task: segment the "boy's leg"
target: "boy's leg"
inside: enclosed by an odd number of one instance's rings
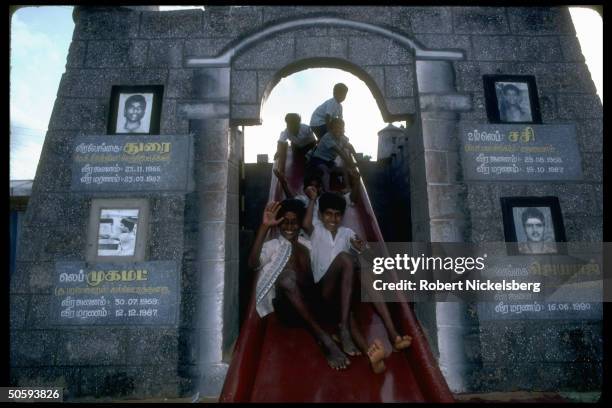
[[[344,194],[352,189],[351,188],[351,187],[349,174],[345,166],[336,166],[334,169],[340,173],[342,177],[343,185],[343,187],[340,191]]]
[[[354,257],[345,252],[341,252],[334,260],[319,283],[320,291],[323,298],[328,301],[337,298],[338,286],[340,290],[341,321],[340,326],[340,339],[345,353],[353,355],[358,352],[350,353],[351,348],[358,347],[362,354],[367,356],[374,372],[379,373],[385,370],[385,366],[383,360],[385,356],[384,350],[382,344],[377,338],[369,348],[366,340],[359,330],[359,327],[351,309],[354,302],[359,301],[355,296],[358,292],[358,280],[356,279],[355,264]],[[348,316],[348,331],[347,329],[346,320],[342,320]]]
[[[386,302],[382,301],[371,301],[372,304],[381,318],[386,329],[391,343],[395,350],[399,350],[408,347],[412,340],[411,336],[405,335],[400,335],[395,326],[392,319],[388,308]],[[373,291],[371,284],[366,283],[364,286],[366,291],[368,291],[371,299],[380,299],[380,294]],[[359,285],[361,285],[361,276],[358,272],[355,279],[359,281]]]
[[[352,256],[345,252],[341,252],[334,259],[321,280],[317,285],[322,298],[328,303],[337,302],[339,293],[340,313],[339,332],[342,345],[344,352],[350,355],[355,355],[359,354],[359,350],[353,342],[350,330],[350,310],[354,295],[355,279],[354,266]]]
[[[316,136],[319,141],[327,132],[327,125],[325,124],[322,125],[313,127],[311,127],[311,129]]]
[[[322,171],[322,177],[323,187],[325,191],[331,191],[330,188],[330,169],[327,165],[323,164],[320,164],[316,167]]]
[[[286,268],[280,275],[276,283],[276,290],[282,293],[287,299],[302,319],[306,322],[307,326],[323,349],[323,352],[330,366],[335,369],[345,369],[351,363],[348,359],[336,345],[329,335],[325,332],[317,322],[309,307],[304,301],[304,297],[297,282],[296,273]]]

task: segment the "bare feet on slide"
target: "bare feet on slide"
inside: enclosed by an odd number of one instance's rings
[[[393,350],[395,352],[406,348],[409,347],[412,341],[412,337],[408,335],[401,336],[400,338],[399,334],[392,342]]]
[[[327,360],[330,367],[336,370],[343,370],[347,368],[350,364],[348,357],[343,353],[329,336],[319,339],[318,343],[322,349],[324,355]]]
[[[363,354],[359,350],[354,343],[350,332],[348,328],[341,326],[339,328],[339,338],[336,334],[331,337],[336,341],[341,344],[341,347],[344,352],[345,353],[350,356],[355,356]]]
[[[377,374],[383,372],[386,368],[383,360],[385,356],[383,345],[381,341],[375,338],[372,345],[368,349],[367,354],[373,371]]]

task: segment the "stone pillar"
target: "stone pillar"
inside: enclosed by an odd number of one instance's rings
[[[412,200],[416,212],[412,217],[415,228],[415,241],[426,240],[433,242],[465,242],[466,198],[466,188],[462,181],[459,153],[459,145],[456,132],[459,112],[469,110],[472,104],[469,96],[456,93],[453,65],[450,61],[436,60],[417,60],[416,63],[420,110],[419,121],[423,138],[412,142],[410,155],[412,174],[420,175],[414,184],[415,191]],[[457,392],[465,391],[464,379],[467,367],[467,361],[463,345],[463,338],[466,333],[466,308],[464,303],[440,302],[433,304],[416,304],[416,311],[439,356],[440,367],[452,391]]]
[[[230,68],[226,67],[200,68],[194,72],[193,90],[198,102],[184,104],[179,107],[180,113],[190,118],[190,129],[194,133],[196,149],[195,176],[199,207],[198,229],[198,270],[201,277],[199,291],[198,313],[200,382],[199,387],[200,397],[217,397],[220,393],[229,364],[226,357],[238,333],[238,180],[238,169],[241,150],[241,137],[229,127]]]

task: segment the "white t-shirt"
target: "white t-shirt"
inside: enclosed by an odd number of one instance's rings
[[[290,140],[293,146],[300,148],[305,146],[312,142],[316,142],[316,139],[312,131],[309,126],[304,124],[300,124],[297,136],[289,133],[287,129],[283,130],[280,135],[278,142],[285,142],[288,140]]]
[[[355,232],[351,229],[346,227],[340,226],[337,231],[335,239],[332,236],[331,232],[326,229],[322,223],[316,224],[313,223],[314,228],[310,237],[311,249],[310,253],[313,276],[315,283],[322,279],[330,265],[337,255],[344,251],[349,253],[351,246],[350,239],[355,236]]]
[[[311,127],[316,126],[320,126],[326,124],[326,115],[330,115],[330,117],[337,117],[342,118],[342,105],[333,98],[331,98],[316,108],[311,117],[310,124]]]

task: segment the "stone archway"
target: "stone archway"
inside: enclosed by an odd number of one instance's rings
[[[216,395],[220,391],[228,364],[222,359],[238,333],[236,308],[228,300],[236,293],[238,281],[238,185],[242,148],[242,137],[237,126],[261,124],[260,108],[272,88],[283,77],[306,68],[317,67],[341,68],[357,75],[369,86],[386,121],[407,120],[413,123],[407,155],[410,165],[411,202],[420,204],[411,207],[412,234],[414,241],[463,241],[465,225],[465,187],[461,182],[455,128],[459,112],[471,109],[470,97],[456,93],[453,61],[465,58],[463,52],[456,50],[427,50],[414,40],[386,28],[366,23],[331,17],[321,16],[287,21],[266,27],[231,44],[215,58],[190,57],[183,64],[194,69],[193,89],[200,99],[181,108],[190,121],[190,129],[197,134],[196,150],[200,159],[196,167],[197,188],[200,202],[198,260],[202,280],[199,310],[204,331],[200,335],[200,364],[202,376],[200,390],[204,395]],[[452,350],[438,347],[442,336],[447,341],[461,338],[461,323],[452,321],[462,314],[454,307],[442,305],[432,310],[435,318],[423,321],[429,332],[434,332],[433,347],[440,355],[442,369],[448,373],[464,366],[461,359],[450,354]]]

